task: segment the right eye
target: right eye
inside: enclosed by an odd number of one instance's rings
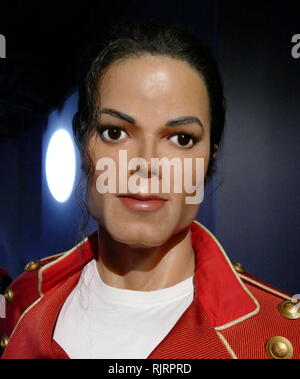
[[[127,132],[123,130],[124,129],[117,127],[113,127],[103,126],[98,128],[98,131],[102,140],[109,143],[118,143],[125,139],[127,134]]]

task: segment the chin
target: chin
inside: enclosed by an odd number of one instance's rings
[[[160,246],[167,242],[177,230],[179,224],[181,224],[182,214],[182,208],[179,202],[170,201],[164,208],[154,212],[134,212],[125,208],[118,199],[113,196],[107,196],[106,198],[98,199],[96,198],[92,199],[90,210],[93,217],[96,221],[110,236],[113,240],[134,247],[139,248],[153,247]]]
[[[132,247],[141,248],[160,246],[164,244],[170,238],[173,233],[173,229],[170,228],[170,225],[163,226],[156,223],[155,224],[149,223],[132,222],[122,223],[120,219],[119,221],[114,220],[112,222],[108,222],[103,225],[104,229],[110,234],[111,238],[121,243],[132,246]]]

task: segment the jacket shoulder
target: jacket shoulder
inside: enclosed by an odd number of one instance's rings
[[[275,298],[279,300],[291,300],[293,297],[293,295],[276,287],[269,284],[257,277],[245,271],[243,272],[238,272],[238,275],[242,281],[250,290],[256,292],[254,293],[259,294],[262,296],[273,298]]]
[[[252,275],[247,273],[240,276],[246,286],[258,301],[261,309],[259,313],[272,314],[273,316],[273,320],[277,320],[280,324],[298,328],[300,339],[300,294],[293,295],[266,283]],[[289,320],[293,320],[294,321],[290,324]]]
[[[27,308],[26,304],[31,304],[39,294],[38,293],[38,285],[39,275],[40,269],[50,263],[55,261],[61,257],[66,253],[64,252],[62,253],[45,257],[41,259],[34,260],[27,263],[24,269],[24,272],[17,277],[12,283],[9,288],[12,290],[15,296],[14,297],[15,302],[21,305],[24,300],[24,307]],[[23,294],[24,294],[25,291],[26,296],[17,296]]]
[[[50,256],[40,259],[28,262],[24,268],[24,272],[17,277],[6,289],[4,296],[4,313],[5,317],[0,319],[0,338],[6,335],[9,336],[13,330],[24,311],[40,297],[38,284],[39,282],[39,273],[40,269],[48,264],[48,263],[53,262],[65,254],[64,252],[62,253]]]
[[[267,283],[255,276],[245,270],[244,266],[240,263],[236,263],[232,262],[232,265],[239,278],[241,279],[243,283],[247,285],[247,287],[251,288],[255,288],[259,291],[267,296],[268,294],[271,296],[275,296],[278,298],[287,299],[291,299],[293,296],[289,293],[282,290]]]
[[[226,339],[238,358],[254,359],[287,359],[291,358],[296,359],[300,359],[300,305],[299,298],[268,284],[260,279],[233,264],[236,270],[237,274],[245,289],[256,304],[256,309],[243,319],[239,319],[229,327],[222,330],[222,334]],[[242,336],[243,345],[236,337],[237,335]]]

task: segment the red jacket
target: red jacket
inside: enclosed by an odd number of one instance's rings
[[[239,264],[232,264],[221,246],[214,236],[195,220],[191,225],[193,249],[195,253],[196,265],[194,279],[195,296],[192,302],[168,334],[149,355],[147,359],[178,359],[223,358],[293,359],[300,359],[300,308],[290,296],[259,281],[251,275],[245,273]],[[28,264],[24,273],[14,281],[7,293],[7,317],[0,320],[0,331],[4,348],[3,359],[18,358],[46,358],[50,359],[69,358],[67,354],[52,338],[58,314],[68,296],[78,282],[83,267],[97,255],[97,233],[96,231],[71,250],[64,253],[37,261]]]

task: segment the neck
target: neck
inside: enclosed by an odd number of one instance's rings
[[[167,242],[160,246],[150,247],[137,247],[124,244],[112,239],[108,233],[99,225],[98,232],[98,250],[97,266],[99,274],[104,283],[110,286],[123,289],[149,291],[166,288],[176,284],[194,275],[195,265],[195,257],[191,240],[191,232],[189,227],[171,237]]]

